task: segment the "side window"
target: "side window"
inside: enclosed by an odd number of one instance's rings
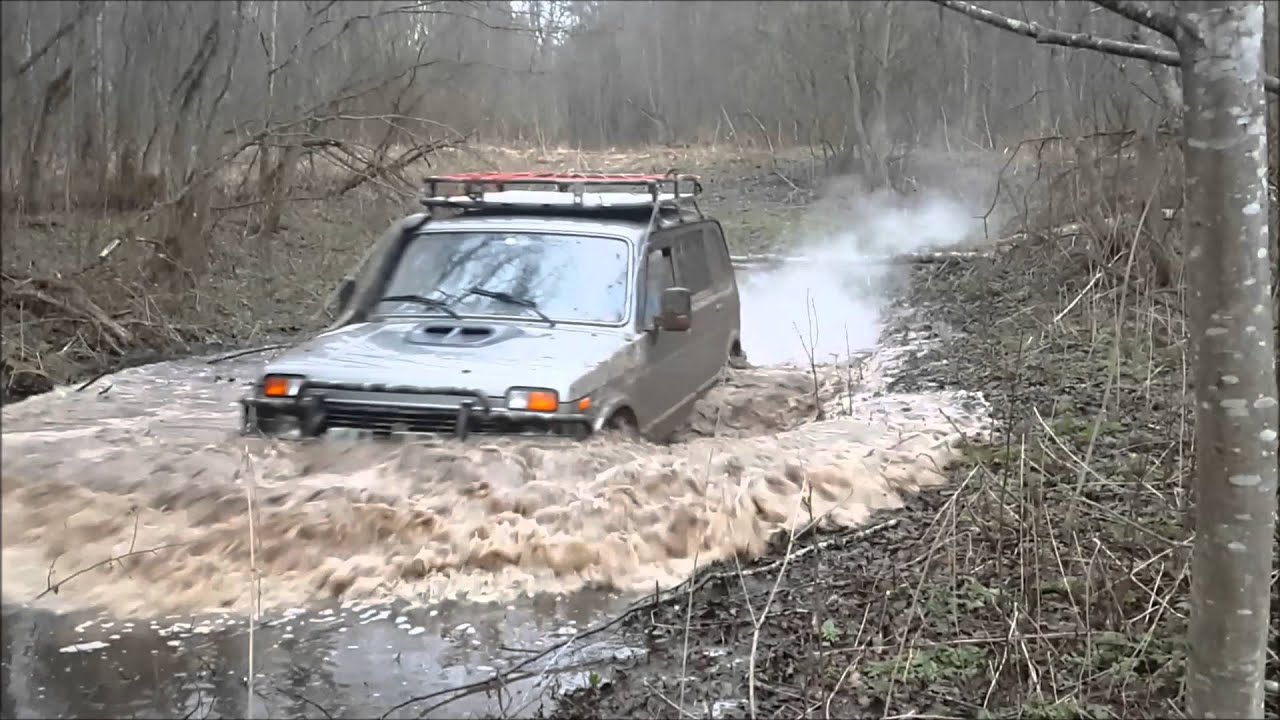
[[[666,289],[675,285],[675,276],[671,248],[657,248],[650,252],[647,260],[645,306],[643,320],[647,322],[658,314],[660,307],[660,300],[662,292]]]
[[[711,261],[713,272],[713,278],[718,283],[727,282],[727,278],[731,277],[733,272],[732,261],[721,231],[715,224],[709,224],[704,227],[703,235],[706,245],[706,252]]]
[[[678,236],[676,247],[677,254],[676,261],[677,277],[680,283],[694,294],[708,290],[711,286],[711,274],[702,227],[698,227],[683,231]]]

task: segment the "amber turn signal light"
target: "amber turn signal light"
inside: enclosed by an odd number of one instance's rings
[[[299,377],[281,376],[268,376],[263,379],[262,390],[264,396],[274,398],[294,397],[299,391],[303,380]]]
[[[559,407],[558,395],[555,391],[542,389],[514,389],[509,391],[507,400],[508,408],[516,410],[524,410],[538,412],[556,412]]]

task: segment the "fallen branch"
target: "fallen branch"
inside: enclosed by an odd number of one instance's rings
[[[17,284],[7,290],[7,294],[34,299],[65,312],[73,318],[78,317],[93,321],[107,331],[108,339],[117,352],[124,353],[121,343],[127,345],[133,341],[133,335],[123,326],[114,320],[79,289],[65,283],[57,283],[50,279],[42,279]],[[39,285],[49,288],[59,287],[74,298],[75,302],[55,297]]]
[[[209,209],[214,211],[223,212],[248,208],[266,204],[271,201],[264,199],[259,199],[250,201],[227,205],[214,206]],[[311,202],[322,202],[332,200],[332,196],[328,195],[324,196],[289,197],[284,199],[284,203]]]
[[[894,527],[900,523],[900,518],[892,518],[881,523],[850,534],[841,534],[835,537],[805,546],[791,553],[790,557],[793,561],[798,558],[836,545],[863,540],[872,535]],[[779,560],[766,565],[754,568],[737,573],[723,573],[727,576],[734,577],[740,574],[745,577],[762,574],[781,567],[783,560]]]
[[[279,343],[236,351],[210,358],[206,363],[210,365],[237,358],[253,354],[291,347],[292,343]]]
[[[466,142],[466,136],[456,139],[446,139],[416,146],[388,162],[377,162],[381,158],[369,159],[363,169],[349,168],[354,172],[333,190],[333,194],[340,196],[357,188],[376,177],[395,176],[410,164],[439,150],[456,147]]]
[[[76,392],[80,392],[86,389],[110,373],[110,370],[103,370],[84,382],[80,385],[76,387]]]

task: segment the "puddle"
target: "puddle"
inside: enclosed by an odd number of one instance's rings
[[[589,600],[541,597],[517,606],[443,604],[427,609],[393,605],[336,607],[289,611],[267,618],[253,632],[253,694],[249,688],[249,631],[247,618],[234,615],[172,616],[152,620],[62,615],[7,606],[3,616],[4,689],[1,704],[4,717],[324,717],[378,716],[411,699],[511,671],[531,658],[622,607],[619,597],[598,595]],[[514,717],[531,717],[559,686],[565,689],[585,665],[634,661],[638,651],[597,640],[577,643],[521,668],[505,686],[501,704],[493,693],[453,698],[452,694],[411,704],[389,717],[419,717],[434,704],[451,700],[425,717],[492,717],[499,703]]]
[[[667,446],[596,439],[583,443],[503,440],[279,443],[236,436],[237,399],[264,359],[256,355],[211,366],[199,359],[139,368],[103,378],[82,393],[64,388],[4,408],[0,481],[3,494],[4,706],[22,716],[305,716],[378,714],[409,697],[488,678],[556,639],[615,615],[638,596],[672,586],[703,565],[734,555],[758,555],[777,531],[813,521],[830,528],[854,526],[921,486],[939,483],[961,437],[987,427],[986,406],[978,397],[951,393],[885,395],[883,386],[903,348],[863,354],[846,366],[762,368],[735,372],[701,404],[682,442]],[[533,666],[531,699],[590,654],[612,657],[631,649],[577,643]],[[511,698],[477,693],[438,710],[439,716],[533,713],[541,699],[514,713]],[[266,625],[254,630],[254,706],[249,706],[247,616],[257,609]],[[580,668],[563,682],[585,682]],[[430,702],[405,710],[416,718]]]

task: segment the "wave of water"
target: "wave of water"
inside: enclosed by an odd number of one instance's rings
[[[111,378],[109,393],[63,391],[5,408],[2,471],[3,593],[7,602],[32,602],[52,583],[98,563],[38,603],[60,609],[99,607],[123,615],[287,607],[336,600],[504,600],[527,594],[597,588],[642,591],[678,583],[699,565],[762,552],[772,535],[799,522],[851,527],[919,486],[941,482],[961,436],[986,422],[981,404],[946,394],[884,395],[876,368],[821,368],[819,393],[827,420],[812,423],[818,409],[810,374],[785,368],[739,371],[700,406],[690,440],[667,446],[599,438],[584,443],[507,440],[389,444],[353,442],[277,443],[235,436],[233,406],[240,387],[226,379],[227,368],[189,362],[136,369]]]

